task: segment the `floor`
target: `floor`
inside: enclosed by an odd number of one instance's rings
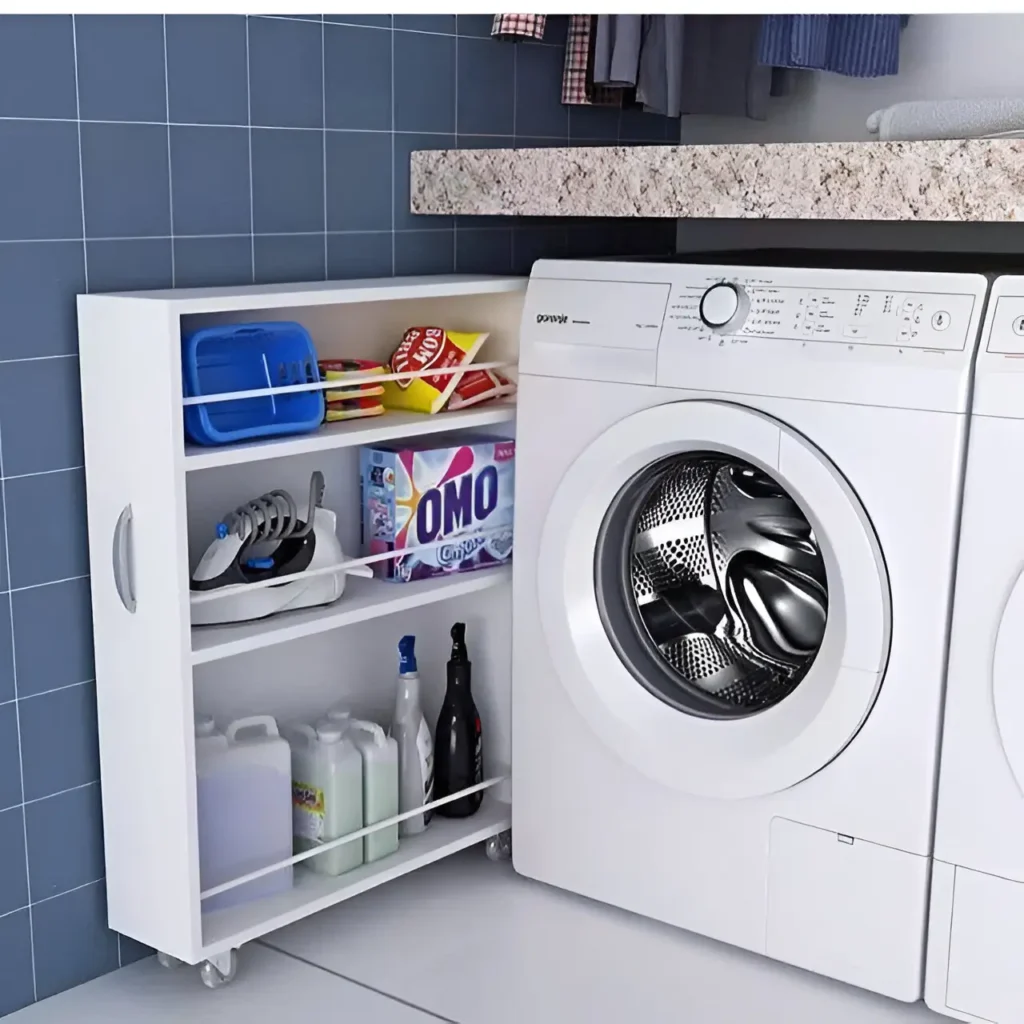
[[[237,1024],[290,1019],[298,1006],[313,1015],[371,1024],[426,1024],[440,1020],[469,1024],[543,1024],[576,1020],[627,1020],[636,1024],[699,1021],[703,1024],[826,1022],[830,1024],[938,1024],[948,1020],[917,1004],[901,1004],[522,879],[506,864],[492,864],[477,847],[361,896],[242,950],[237,980],[214,993],[204,989],[193,969],[163,970],[151,958],[16,1013],[3,1024],[106,1024],[115,1019],[139,1024]]]

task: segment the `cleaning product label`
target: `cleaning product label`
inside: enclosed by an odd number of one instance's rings
[[[433,800],[434,780],[434,757],[432,737],[425,720],[421,716],[416,738],[416,744],[420,759],[421,774],[424,784],[424,803],[428,803]],[[429,821],[432,812],[426,812],[425,821]]]
[[[324,841],[325,823],[325,799],[323,790],[307,783],[296,780],[292,784],[293,806],[293,836],[320,843]]]

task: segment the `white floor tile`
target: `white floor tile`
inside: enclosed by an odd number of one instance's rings
[[[703,1024],[865,1024],[937,1024],[946,1020],[918,1004],[898,1003],[521,878],[509,864],[491,864],[478,847],[410,875],[270,936],[266,941],[311,962],[463,1024],[564,1024],[569,1021],[628,1021],[632,1024],[699,1022]]]
[[[285,1024],[297,1020],[349,1021],[360,1024],[437,1024],[437,1018],[260,945],[250,945],[241,950],[238,974],[232,983],[212,992],[203,986],[195,968],[165,969],[149,958],[5,1017],[4,1024],[149,1024]]]

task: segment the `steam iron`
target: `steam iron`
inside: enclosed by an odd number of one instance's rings
[[[238,507],[216,526],[216,534],[190,579],[192,625],[222,624],[261,619],[276,613],[332,603],[342,597],[347,571],[360,575],[372,574],[366,566],[289,580],[278,585],[233,591],[215,600],[194,601],[196,596],[221,588],[255,583],[310,572],[342,563],[346,559],[336,535],[336,514],[323,507],[324,477],[318,470],[311,475],[308,503],[300,508],[286,490],[272,490]]]

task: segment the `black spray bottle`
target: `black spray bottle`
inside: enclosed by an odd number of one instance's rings
[[[471,692],[471,667],[465,642],[465,623],[457,622],[451,628],[452,646],[450,659],[447,664],[447,687],[435,733],[435,757],[434,798],[439,799],[483,781],[481,722]],[[460,818],[474,814],[481,805],[483,793],[476,792],[438,807],[436,812],[442,816]]]

